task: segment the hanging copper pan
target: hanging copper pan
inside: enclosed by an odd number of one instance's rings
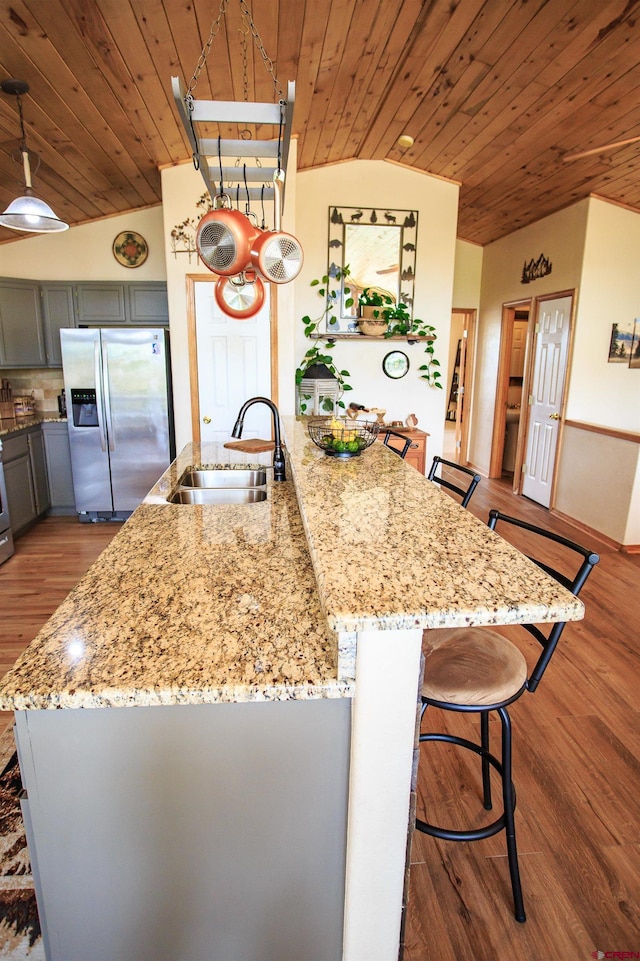
[[[301,244],[294,236],[281,230],[282,194],[282,187],[284,180],[284,171],[276,170],[274,177],[274,190],[275,226],[273,231],[258,233],[251,246],[251,264],[266,280],[278,284],[285,284],[295,279],[302,268],[304,256]]]
[[[249,269],[235,277],[220,277],[215,286],[215,296],[217,304],[224,313],[238,320],[248,319],[258,313],[264,304],[265,296],[265,288],[261,280],[253,270]]]
[[[232,276],[240,274],[249,265],[251,246],[262,232],[246,215],[231,207],[229,195],[223,194],[216,198],[221,205],[203,216],[198,225],[196,235],[196,244],[199,256],[207,268],[221,276]]]

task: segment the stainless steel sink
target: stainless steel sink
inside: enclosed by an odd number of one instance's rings
[[[213,488],[194,487],[186,488],[177,489],[168,499],[170,503],[179,504],[200,504],[213,505],[236,504],[251,504],[266,500],[267,496],[266,488],[244,488],[240,487],[234,488],[227,488],[223,487]]]
[[[180,487],[225,489],[230,488],[255,488],[264,486],[266,482],[266,470],[262,469],[212,469],[204,470],[188,469],[179,481]]]

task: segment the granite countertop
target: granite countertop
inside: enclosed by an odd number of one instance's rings
[[[274,483],[269,477],[267,501],[247,506],[169,505],[164,499],[186,466],[270,463],[270,455],[243,455],[214,445],[189,444],[31,644],[0,684],[0,710],[208,703],[216,701],[271,700],[353,696],[352,680],[337,680],[337,643],[321,612],[304,534],[292,482]]]
[[[6,435],[12,434],[31,427],[36,427],[43,423],[54,422],[67,423],[67,418],[59,416],[52,412],[44,412],[31,415],[11,418],[0,418],[0,437]]]
[[[282,419],[287,447],[288,481],[274,484],[269,471],[268,500],[245,506],[170,505],[165,499],[187,466],[269,465],[272,454],[247,455],[215,445],[188,444],[0,684],[0,709],[99,707],[353,696],[356,631],[581,619],[584,605],[484,524],[381,444],[375,444],[359,457],[341,461],[328,457],[311,443],[304,425],[292,417]]]
[[[294,418],[284,418],[287,448],[321,600],[329,625],[335,631],[429,628],[518,623],[581,619],[584,612],[583,604],[476,517],[381,444],[375,444],[358,457],[340,462],[327,456],[310,441],[304,424]]]

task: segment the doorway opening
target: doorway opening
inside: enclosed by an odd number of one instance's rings
[[[521,448],[526,426],[524,414],[526,408],[527,347],[529,342],[529,324],[532,308],[531,298],[503,305],[500,351],[489,477],[511,479],[515,493],[519,491],[519,465],[522,461]]]
[[[504,304],[490,469],[489,477],[510,477],[514,493],[523,495],[548,508],[552,507],[558,452],[560,446],[575,298],[575,291],[569,290],[539,296],[532,301]]]
[[[448,367],[448,380],[445,386],[448,398],[446,406],[442,457],[465,466],[468,464],[469,429],[473,382],[473,372],[476,332],[476,310],[470,309],[454,308],[451,315]]]

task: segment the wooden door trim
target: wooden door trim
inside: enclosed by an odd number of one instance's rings
[[[503,303],[502,310],[501,330],[493,424],[491,451],[488,477],[493,478],[502,476],[502,462],[504,451],[504,438],[506,423],[506,408],[508,392],[508,374],[510,362],[513,337],[513,323],[516,310],[527,308],[529,312],[529,324],[527,334],[526,359],[525,366],[528,362],[530,354],[531,321],[533,310],[533,301],[531,297]],[[527,379],[526,374],[523,380],[523,397]]]
[[[452,308],[451,315],[463,315],[465,328],[467,333],[465,350],[466,354],[463,385],[464,389],[462,409],[463,415],[462,428],[460,440],[460,448],[458,454],[458,463],[464,466],[469,464],[468,454],[469,450],[469,432],[473,399],[475,359],[477,332],[477,310],[473,308]]]
[[[219,277],[210,275],[186,274],[187,336],[189,371],[191,422],[192,438],[194,442],[199,443],[201,439],[200,422],[199,387],[195,295],[195,284],[201,282],[216,283]],[[277,377],[278,365],[277,349],[278,345],[277,336],[277,296],[272,289],[270,300],[270,362],[271,398],[277,406],[278,400],[278,381]]]

